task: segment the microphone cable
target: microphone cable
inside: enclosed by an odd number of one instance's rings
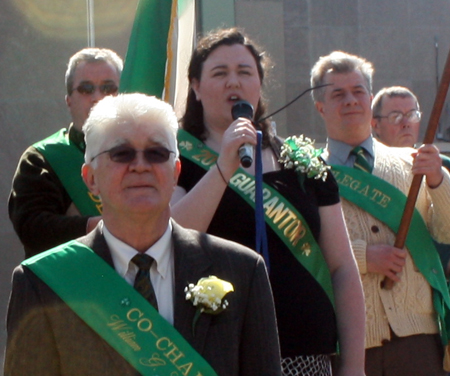
[[[292,100],[285,105],[280,108],[274,112],[268,115],[263,118],[259,119],[260,120],[257,122],[261,122],[277,114],[292,104],[299,99],[305,94],[313,90],[332,85],[334,84],[329,83],[331,84],[324,84],[313,87],[311,87],[305,90],[300,94]]]

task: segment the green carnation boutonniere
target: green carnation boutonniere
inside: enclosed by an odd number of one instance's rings
[[[304,181],[305,177],[310,178],[326,180],[330,166],[326,165],[320,157],[323,152],[323,148],[317,149],[314,146],[314,141],[307,137],[301,136],[292,136],[287,138],[281,148],[281,152],[279,162],[284,164],[284,168],[289,169],[293,169],[299,173],[298,176],[301,187],[304,191]]]
[[[200,279],[195,286],[192,282],[185,288],[186,300],[190,300],[197,309],[193,323],[193,331],[194,333],[196,323],[201,313],[214,314],[214,315],[218,314],[227,308],[228,304],[228,301],[224,299],[225,295],[235,290],[232,284],[226,281],[220,279],[215,276],[208,276],[210,277]]]

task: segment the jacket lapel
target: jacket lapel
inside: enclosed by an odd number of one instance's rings
[[[199,353],[203,352],[204,347],[211,319],[211,315],[201,314],[193,328],[194,319],[197,308],[193,306],[192,302],[185,299],[185,294],[184,289],[190,283],[196,284],[200,278],[208,276],[208,272],[212,265],[212,261],[209,256],[205,251],[208,245],[203,243],[204,235],[196,232],[184,229],[172,220],[173,230],[173,236],[175,267],[174,322],[174,326],[183,336]]]
[[[107,263],[114,268],[114,266],[110,251],[108,247],[105,239],[103,235],[102,228],[101,226],[97,226],[94,230],[84,237],[77,240],[81,243],[89,247]]]

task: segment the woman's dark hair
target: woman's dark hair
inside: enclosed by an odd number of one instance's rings
[[[231,28],[227,29],[219,29],[208,34],[199,41],[192,55],[188,70],[188,77],[190,85],[192,84],[193,79],[200,81],[203,67],[203,64],[214,50],[223,45],[229,46],[240,44],[246,47],[255,60],[261,84],[263,83],[267,61],[264,55],[260,50],[258,46],[245,35],[243,31],[237,28]],[[207,131],[204,124],[203,117],[203,107],[201,102],[197,100],[192,86],[190,86],[187,98],[185,113],[181,121],[182,127],[196,137],[203,141],[207,138]],[[262,118],[266,110],[264,99],[260,98],[254,115],[255,123],[263,132],[263,145],[267,146],[270,140],[273,136],[272,128],[269,119],[258,123],[258,119]]]

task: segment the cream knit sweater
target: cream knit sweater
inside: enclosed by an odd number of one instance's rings
[[[383,340],[390,340],[390,334],[389,325],[398,336],[407,336],[422,333],[430,334],[438,332],[436,317],[433,307],[431,288],[423,276],[417,269],[409,253],[405,267],[400,275],[401,281],[395,284],[392,290],[381,289],[380,284],[384,278],[383,274],[367,273],[366,260],[366,246],[374,244],[386,244],[393,245],[395,240],[395,234],[385,225],[366,212],[346,200],[342,200],[343,209],[354,253],[359,267],[365,295],[366,311],[366,348],[381,346]],[[443,183],[435,189],[426,188],[425,179],[420,191],[416,206],[427,224],[431,234],[439,242],[450,243],[450,176],[444,168],[445,172]],[[374,140],[375,160],[373,174],[381,178],[395,186],[407,196],[412,178],[411,170],[412,162],[411,153],[415,150],[408,148],[389,148]]]

